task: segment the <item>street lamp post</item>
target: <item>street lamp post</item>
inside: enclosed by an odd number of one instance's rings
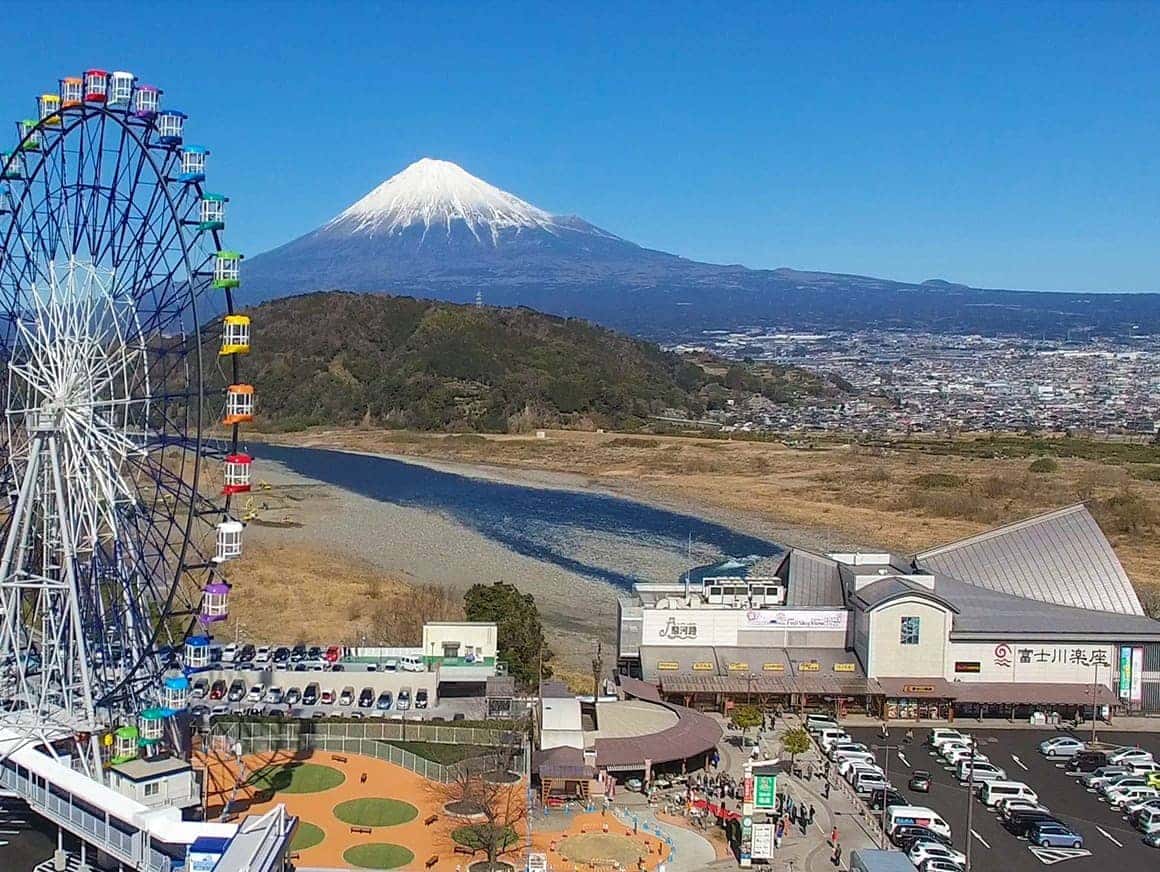
[[[885,754],[884,777],[886,784],[884,791],[889,789],[889,776],[890,756],[891,752],[900,749],[902,745],[894,745],[888,744],[878,744],[873,747],[884,750]],[[880,841],[883,850],[887,849],[886,825],[887,809],[887,798],[884,793],[880,819],[881,836]]]
[[[972,836],[972,823],[974,790],[974,767],[976,751],[976,740],[973,736],[969,739],[970,755],[970,765],[967,783],[967,807],[965,841],[965,872],[971,872]]]
[[[1098,670],[1099,664],[1097,661],[1093,666],[1092,703],[1092,740],[1093,745],[1097,740],[1096,734],[1097,724],[1097,709],[1098,687]]]

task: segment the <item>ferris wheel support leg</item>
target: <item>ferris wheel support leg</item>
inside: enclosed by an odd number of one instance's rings
[[[89,733],[89,748],[81,756],[90,777],[98,781],[103,780],[99,744],[96,734],[97,724],[90,672],[84,642],[83,625],[80,612],[80,593],[76,575],[76,550],[72,529],[62,522],[59,528],[61,557],[68,589],[67,595],[69,632],[65,635],[70,637],[68,660],[69,674],[75,668],[80,676],[68,675],[66,681],[71,686],[73,677],[79,677],[81,688],[81,728]],[[57,495],[57,509],[62,520],[69,517],[64,504],[67,499],[56,439],[51,433],[47,439],[54,490]],[[71,713],[75,718],[78,713],[74,709]]]

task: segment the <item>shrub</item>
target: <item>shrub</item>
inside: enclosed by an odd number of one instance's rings
[[[1028,468],[1030,472],[1038,474],[1044,474],[1053,473],[1057,471],[1059,467],[1057,460],[1047,457],[1040,457],[1033,461]]]
[[[925,473],[915,477],[914,482],[918,487],[926,489],[956,489],[961,487],[965,484],[965,480],[959,476],[948,473]]]

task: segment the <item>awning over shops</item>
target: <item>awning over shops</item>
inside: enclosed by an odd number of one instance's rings
[[[1099,705],[1116,705],[1120,700],[1104,685],[1058,683],[1054,684],[1019,683],[962,682],[956,685],[956,701],[962,703],[981,703],[1015,705],[1092,705],[1093,701]]]
[[[845,677],[823,674],[769,676],[765,675],[698,676],[686,675],[662,676],[660,680],[661,690],[667,694],[730,694],[785,695],[799,693],[834,696],[853,696],[879,693],[876,683],[856,675]]]
[[[891,699],[956,699],[963,684],[953,684],[942,678],[881,677],[876,680],[880,688],[878,692]]]

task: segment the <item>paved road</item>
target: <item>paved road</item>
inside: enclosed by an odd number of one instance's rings
[[[1086,854],[1074,856],[1068,851],[1033,851],[1027,841],[1018,839],[1003,827],[997,816],[975,799],[972,814],[972,868],[978,872],[1007,871],[1036,872],[1046,865],[1060,865],[1064,872],[1148,872],[1160,868],[1160,851],[1148,847],[1124,817],[1084,789],[1077,779],[1063,772],[1063,764],[1049,761],[1038,752],[1038,743],[1060,732],[1053,730],[1031,731],[978,730],[961,725],[980,741],[980,749],[1013,780],[1024,781],[1038,793],[1040,800],[1084,837]],[[965,851],[967,807],[967,791],[924,743],[929,730],[916,730],[912,747],[888,752],[880,748],[874,752],[883,767],[890,753],[890,781],[916,804],[931,807],[950,823],[956,846]],[[1101,741],[1143,745],[1160,759],[1160,737],[1155,734],[1100,732]],[[915,794],[905,786],[914,767],[932,771],[932,788],[930,794]],[[849,729],[854,738],[872,746],[880,741],[875,729]],[[896,727],[890,730],[890,743],[902,743],[904,730]]]

